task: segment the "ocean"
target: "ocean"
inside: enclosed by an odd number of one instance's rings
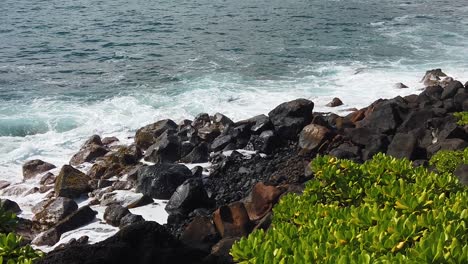
[[[419,82],[427,69],[441,68],[448,74],[464,82],[468,80],[468,6],[465,0],[252,0],[230,1],[216,0],[180,1],[158,0],[1,0],[0,5],[0,179],[16,183],[22,180],[21,166],[26,160],[39,158],[61,167],[90,135],[117,136],[124,142],[132,142],[131,137],[139,127],[163,118],[170,118],[177,121],[205,112],[212,114],[220,112],[236,120],[267,112],[282,102],[301,97],[315,101],[317,111],[333,111],[339,113],[353,107],[364,107],[376,99],[416,93],[423,85]],[[334,97],[340,97],[346,105],[332,109],[324,106]],[[409,85],[409,89],[395,89],[397,81]]]

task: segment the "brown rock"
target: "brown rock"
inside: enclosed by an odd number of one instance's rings
[[[245,236],[249,234],[252,228],[252,224],[249,218],[246,208],[242,202],[234,202],[227,206],[222,206],[216,210],[213,214],[213,220],[216,228],[222,237],[228,237]]]
[[[168,129],[177,129],[177,124],[173,121],[169,119],[164,119],[166,120],[161,120],[155,123],[148,125],[137,130],[135,137],[135,142],[137,146],[145,150],[156,142],[156,139]]]
[[[61,170],[56,180],[55,185],[55,192],[57,196],[72,198],[76,198],[85,193],[89,192],[90,190],[88,183],[90,179],[87,175],[69,165],[64,165]]]
[[[117,142],[120,140],[116,137],[106,137],[102,139],[102,144],[105,145],[109,145],[113,143]]]
[[[91,144],[92,145],[87,145],[83,147],[80,151],[73,156],[70,161],[70,164],[75,166],[81,164],[85,162],[90,162],[95,160],[96,158],[104,156],[109,150],[101,145]]]
[[[191,246],[197,248],[208,251],[214,243],[218,236],[218,235],[210,217],[202,216],[196,216],[188,225],[185,229],[180,238],[182,242]]]
[[[253,188],[248,198],[246,199],[245,204],[250,220],[255,221],[265,216],[269,212],[270,212],[273,206],[277,201],[279,196],[283,192],[274,186],[267,186],[262,182],[258,182]]]
[[[50,173],[47,173],[43,176],[41,177],[40,182],[41,185],[46,185],[53,184],[55,181],[55,177],[52,173],[48,172]]]
[[[331,107],[335,107],[343,105],[343,103],[339,98],[335,97],[336,98],[333,98],[331,102],[330,102],[325,106]]]
[[[34,177],[39,174],[43,173],[57,167],[55,165],[36,159],[38,160],[31,160],[26,162],[23,166],[23,175],[24,179],[30,179]]]
[[[318,125],[314,124],[310,124],[303,128],[303,129],[300,134],[299,139],[299,147],[304,150],[309,151],[314,150],[320,147],[330,136],[330,131],[328,128]]]

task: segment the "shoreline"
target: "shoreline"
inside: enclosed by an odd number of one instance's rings
[[[142,215],[145,220],[153,220],[159,217],[145,215],[143,207],[166,208],[169,217],[164,230],[185,242],[184,246],[174,242],[178,250],[197,249],[191,253],[208,252],[211,260],[228,261],[226,252],[212,253],[218,243],[232,243],[233,239],[247,234],[255,227],[266,225],[271,214],[271,209],[283,193],[300,191],[304,183],[312,177],[303,167],[317,154],[327,154],[362,162],[379,152],[386,152],[399,157],[406,157],[422,165],[441,148],[466,148],[467,128],[452,126],[454,119],[449,117],[452,112],[467,111],[468,85],[454,80],[448,80],[436,70],[431,70],[423,78],[427,87],[419,95],[399,96],[392,99],[380,99],[365,108],[350,112],[345,116],[329,113],[316,112],[314,103],[306,99],[298,99],[280,104],[267,115],[261,115],[235,122],[228,117],[218,113],[214,115],[201,114],[193,120],[184,120],[178,124],[168,119],[144,126],[137,131],[132,144],[123,146],[112,138],[91,137],[71,159],[70,163],[82,172],[66,172],[63,167],[45,170],[38,166],[33,167],[33,176],[22,185],[13,185],[3,188],[1,197],[11,199],[17,195],[23,195],[33,187],[38,187],[26,200],[31,206],[36,200],[56,201],[50,193],[74,189],[73,193],[66,192],[63,196],[72,199],[79,198],[78,207],[82,208],[89,204],[93,210],[99,204],[99,220],[93,219],[80,225],[104,221],[122,224],[116,215],[135,216],[125,225],[144,226],[137,216]],[[29,237],[35,237],[35,243],[59,245],[57,240],[32,231]],[[50,232],[68,216],[60,215],[60,220],[46,225],[31,223],[32,228]],[[165,184],[164,188],[157,189],[145,179],[164,182],[165,177],[176,177],[177,181]],[[55,263],[46,261],[62,254],[74,254],[72,245],[63,250],[54,252],[41,263]],[[124,208],[117,206],[104,217],[105,210],[113,204],[128,206],[128,202],[139,204],[127,213]],[[246,216],[242,223],[228,223],[225,213]],[[82,187],[74,182],[64,183],[67,177],[87,178]],[[47,172],[52,172],[55,183],[40,184]],[[119,193],[144,193],[140,196],[128,198],[117,197]],[[238,149],[246,149],[251,157],[241,154]],[[168,176],[159,173],[166,170],[175,172]],[[26,211],[25,216],[33,218],[34,213]],[[48,211],[47,206],[36,212]],[[266,196],[271,199],[254,200]],[[195,164],[183,169],[184,164]],[[204,163],[204,168],[196,167]],[[83,195],[91,197],[83,200]],[[77,247],[87,247],[86,243]],[[5,193],[15,194],[6,197]],[[57,178],[62,179],[58,185]]]

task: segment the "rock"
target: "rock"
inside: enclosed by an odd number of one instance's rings
[[[93,135],[90,139],[89,138],[81,148],[80,151],[73,156],[70,161],[70,164],[75,166],[81,164],[85,162],[90,162],[95,160],[96,158],[104,156],[109,150],[106,148],[101,145],[103,145],[99,136],[97,135]]]
[[[101,198],[101,205],[106,206],[113,204],[117,204],[129,208],[134,208],[145,205],[153,203],[153,199],[146,195],[140,193],[126,192],[109,192],[103,194]]]
[[[191,171],[186,166],[178,164],[155,164],[157,165],[141,167],[138,171],[138,177],[136,187],[136,191],[147,195],[155,199],[169,199],[179,185],[181,185],[184,181],[192,176]]]
[[[458,166],[454,172],[454,175],[459,179],[460,183],[466,186],[468,186],[468,164],[462,164]]]
[[[95,219],[97,212],[93,210],[88,206],[83,206],[69,215],[63,219],[57,224],[55,228],[62,234],[69,231],[73,230],[77,228],[85,225],[91,222]]]
[[[274,131],[270,130],[265,130],[267,131],[263,131],[260,135],[252,135],[250,141],[253,150],[256,150],[262,153],[269,154],[273,153],[275,149],[279,147],[281,144],[281,139],[276,135]]]
[[[198,129],[206,126],[211,124],[211,120],[209,114],[205,113],[199,113],[195,118],[192,123],[192,127],[193,126]]]
[[[205,258],[205,253],[201,251],[190,248],[184,245],[170,234],[164,227],[155,222],[141,222],[124,228],[115,235],[101,242],[91,245],[76,245],[48,253],[45,257],[36,261],[37,264],[105,264],[132,263],[139,264],[162,263],[203,263],[202,258]]]
[[[58,232],[56,228],[52,228],[42,233],[34,239],[31,243],[38,246],[52,246],[56,244],[60,239],[61,233]]]
[[[17,214],[21,212],[22,211],[17,203],[11,200],[7,199],[0,199],[0,208],[6,211]]]
[[[83,236],[79,238],[78,239],[78,240],[74,238],[70,239],[67,243],[63,243],[55,247],[54,250],[59,250],[64,249],[69,246],[81,244],[87,244],[89,239],[89,237],[87,236]]]
[[[56,166],[50,163],[45,162],[41,160],[35,159],[37,160],[30,160],[24,163],[22,170],[23,170],[23,176],[25,180],[33,178],[37,175],[43,173],[52,169],[56,168]]]
[[[311,151],[316,149],[320,147],[326,141],[330,139],[331,133],[329,129],[325,127],[318,125],[314,124],[310,124],[310,125],[305,126],[302,130],[299,137],[299,143],[298,143],[300,148],[306,151]]]
[[[270,120],[268,116],[262,114],[254,117],[250,119],[253,123],[250,129],[253,134],[260,134],[264,131],[273,129],[274,127]]]
[[[132,209],[130,208],[135,208],[143,206],[150,204],[152,204],[154,202],[152,198],[147,195],[143,195],[143,196],[136,200],[126,205],[127,208]]]
[[[262,182],[258,182],[253,188],[249,196],[244,203],[246,209],[249,216],[250,220],[256,221],[260,219],[270,212],[273,207],[276,203],[280,195],[283,194],[281,190],[274,186],[267,186]]]
[[[221,130],[228,126],[228,125],[232,125],[234,122],[226,116],[220,113],[216,113],[213,117],[213,123],[217,124],[221,129]]]
[[[209,252],[212,246],[216,243],[219,238],[219,236],[212,222],[210,217],[202,216],[196,216],[187,226],[184,230],[180,238],[183,243],[195,248],[201,249],[201,250]]]
[[[403,132],[405,133],[415,129],[421,128],[425,128],[426,126],[427,121],[433,117],[434,115],[433,111],[430,109],[423,109],[419,110],[419,109],[409,113],[406,118],[403,122],[398,129],[399,132]]]
[[[183,157],[187,156],[191,151],[195,148],[196,144],[189,141],[183,141],[185,142],[181,142],[180,149],[180,156]]]
[[[422,94],[427,96],[431,99],[434,99],[439,100],[444,90],[441,86],[437,85],[433,85],[435,86],[430,86],[426,87]]]
[[[215,226],[221,237],[232,237],[245,236],[249,234],[252,228],[252,224],[250,220],[246,209],[243,203],[239,202],[235,202],[227,206],[222,206],[215,211],[213,215],[213,219]]]
[[[197,146],[187,155],[181,159],[181,162],[186,163],[201,163],[208,162],[209,156],[209,152],[208,145],[206,142],[202,142]]]
[[[69,165],[64,165],[56,179],[55,186],[55,192],[56,196],[59,196],[71,198],[76,198],[83,194],[84,194],[90,191],[90,187],[89,187],[88,183],[90,179],[87,175]]]
[[[114,176],[118,176],[122,175],[131,170],[134,166],[138,164],[139,160],[142,156],[141,150],[135,145],[131,145],[129,146],[120,146],[111,152],[107,153],[104,157],[98,159],[88,172],[88,176],[94,179],[106,179],[110,178]]]
[[[198,135],[200,139],[204,141],[209,143],[213,141],[216,137],[218,137],[221,133],[219,129],[216,125],[208,125],[198,129]]]
[[[221,151],[222,150],[230,143],[234,141],[234,138],[230,135],[220,135],[213,141],[210,147],[213,152]]]
[[[55,182],[55,177],[52,173],[48,172],[50,173],[47,173],[43,176],[41,177],[40,182],[41,185],[45,185],[54,184]]]
[[[332,101],[325,105],[328,107],[335,107],[343,105],[343,102],[338,98],[336,97],[332,99]]]
[[[225,238],[221,239],[218,243],[213,246],[212,249],[211,253],[209,257],[209,261],[213,261],[213,263],[234,263],[232,256],[230,255],[230,251],[232,247],[233,244],[241,238],[237,237],[231,237],[229,238]]]
[[[134,186],[134,182],[130,181],[114,181],[116,182],[111,182],[111,185],[114,190],[129,190],[133,188]],[[103,188],[102,186],[101,188]]]
[[[290,139],[292,140],[297,139],[297,136],[304,126],[312,121],[312,112],[314,107],[314,103],[306,99],[297,99],[292,101],[283,103],[278,106],[274,109],[268,114],[270,119],[273,124],[276,131],[278,135],[286,139]]]
[[[398,83],[397,83],[393,86],[398,89],[402,89],[409,88],[408,86],[400,82]]]
[[[328,154],[336,157],[340,159],[349,159],[354,161],[358,161],[360,157],[360,148],[351,143],[347,142],[346,142],[333,149]]]
[[[126,208],[120,205],[116,204],[110,204],[105,210],[103,217],[106,222],[107,223],[114,226],[119,226],[120,224],[121,219],[128,214],[130,214],[130,211]]]
[[[372,112],[366,115],[366,116],[363,120],[359,122],[359,127],[366,127],[371,129],[375,129],[378,133],[387,133],[385,134],[393,133],[397,127],[401,124],[402,120],[399,114],[399,107],[396,102],[388,101],[384,101],[374,106],[374,108]]]
[[[448,76],[444,73],[443,73],[441,69],[433,69],[432,70],[428,70],[423,78],[422,77],[421,83],[422,81],[425,86],[431,86],[439,83],[440,77],[444,77]]]
[[[102,144],[107,146],[112,144],[116,142],[119,142],[119,139],[118,138],[113,136],[114,137],[106,137],[102,139]]]
[[[428,155],[431,156],[433,155],[437,152],[441,150],[462,150],[468,147],[468,142],[458,138],[452,138],[450,139],[446,139],[439,142],[435,144],[431,145],[427,148]]]
[[[176,161],[180,159],[180,150],[181,144],[178,137],[174,135],[176,131],[172,130],[167,130],[161,135],[156,139],[156,143],[150,146],[146,152],[145,156],[145,160],[150,162],[159,163],[171,163]]]
[[[45,204],[39,212],[35,213],[34,218],[33,216],[33,221],[37,222],[43,225],[52,226],[58,223],[58,222],[74,212],[79,208],[76,202],[71,199],[64,197],[57,197],[57,198],[49,201]]]
[[[135,136],[135,142],[138,147],[145,150],[156,142],[156,139],[167,130],[173,129],[177,129],[177,124],[173,121],[169,119],[165,119],[138,129]]]
[[[415,149],[417,142],[417,138],[411,133],[397,133],[388,147],[387,154],[392,156],[396,158],[403,158],[412,159]]]
[[[448,83],[443,90],[442,94],[441,95],[441,99],[444,100],[451,97],[455,96],[455,95],[459,89],[464,89],[464,87],[462,83],[458,81],[453,81],[449,83]]]
[[[11,185],[11,183],[7,181],[3,180],[0,180],[0,190],[4,189]]]
[[[127,226],[145,221],[145,219],[140,215],[135,215],[131,213],[127,214],[120,220],[120,223],[119,228],[121,229]]]
[[[208,207],[212,206],[212,202],[208,197],[208,195],[203,185],[201,178],[190,178],[180,185],[172,195],[165,208],[166,211],[170,213],[176,213],[187,214],[193,211],[194,209]]]

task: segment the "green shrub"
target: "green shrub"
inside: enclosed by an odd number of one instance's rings
[[[15,214],[9,211],[4,210],[1,206],[0,209],[0,233],[5,233],[9,232],[13,230],[17,223],[17,219]]]
[[[468,112],[457,112],[459,113],[454,113],[454,116],[459,119],[457,123],[458,125],[465,126],[463,125],[468,125]]]
[[[461,164],[468,164],[468,148],[466,148],[462,151],[454,151],[442,150],[436,153],[429,161],[430,165],[434,166],[439,173],[453,173],[456,168]]]
[[[312,161],[311,166],[316,178],[308,182],[302,195],[290,194],[283,197],[273,210],[274,215],[272,225],[267,231],[257,230],[233,245],[231,253],[235,261],[243,263],[411,263],[468,263],[468,193],[451,174],[437,174],[422,167],[414,168],[409,160],[403,159],[396,159],[381,153],[363,164],[357,164],[347,160],[340,160],[327,156],[318,157]]]

